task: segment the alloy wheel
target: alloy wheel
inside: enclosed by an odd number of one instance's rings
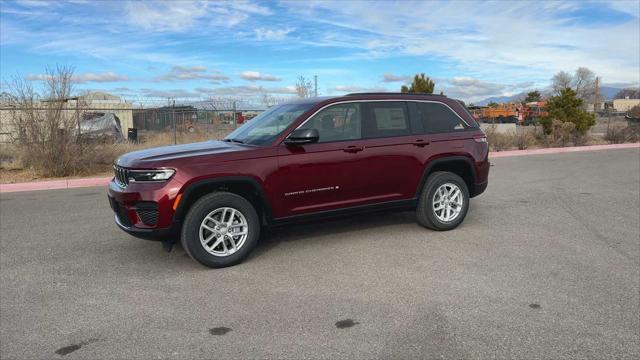
[[[432,205],[434,213],[438,219],[443,222],[450,222],[454,220],[458,217],[462,210],[464,202],[463,192],[461,190],[458,186],[452,183],[446,183],[438,187],[433,197]]]
[[[216,256],[223,257],[231,255],[239,251],[246,241],[248,234],[248,224],[244,215],[236,209],[229,207],[223,207],[211,211],[203,220],[200,225],[199,234],[200,241],[204,249],[210,254]]]

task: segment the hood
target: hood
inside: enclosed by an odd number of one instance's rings
[[[117,165],[130,168],[140,167],[141,168],[148,168],[158,166],[163,166],[162,162],[179,159],[241,151],[253,149],[251,146],[235,143],[220,141],[206,141],[196,143],[165,146],[136,151],[125,154],[116,160]]]

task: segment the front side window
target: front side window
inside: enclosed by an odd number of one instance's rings
[[[302,129],[317,129],[319,133],[319,143],[326,142],[353,140],[361,138],[361,105],[358,103],[350,103],[346,104],[340,104],[328,107],[320,111],[299,128]]]
[[[240,127],[228,135],[225,140],[245,143],[255,145],[266,145],[272,142],[301,115],[312,107],[315,103],[311,103],[284,104],[275,106],[262,113]]]
[[[373,102],[368,104],[369,108],[369,116],[366,125],[366,137],[370,138],[389,137],[409,135],[411,131],[408,120],[408,110],[404,102]]]
[[[468,127],[461,118],[445,105],[440,103],[428,103],[425,102],[417,104],[418,112],[420,119],[421,119],[426,133],[440,133],[457,131],[466,129]]]

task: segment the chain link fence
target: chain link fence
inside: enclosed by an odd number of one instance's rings
[[[263,112],[268,106],[236,101],[204,101],[189,103],[176,103],[169,101],[170,105],[154,106],[153,104],[137,105],[122,101],[115,103],[88,103],[80,105],[71,103],[58,111],[62,112],[62,118],[77,124],[70,135],[86,139],[99,138],[104,140],[140,142],[151,136],[165,135],[173,138],[173,143],[178,143],[180,138],[214,138],[223,136]],[[22,119],[35,113],[40,112],[46,115],[49,110],[45,105],[30,107],[13,107],[0,104],[0,143],[17,143],[29,129],[28,123]]]

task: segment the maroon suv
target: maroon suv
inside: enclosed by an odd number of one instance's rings
[[[162,239],[169,244],[179,237],[186,253],[208,267],[222,267],[237,264],[245,258],[257,243],[262,227],[315,217],[336,215],[383,208],[416,209],[418,223],[433,230],[449,230],[458,226],[464,219],[469,207],[469,199],[482,193],[487,186],[489,167],[486,136],[463,105],[456,100],[439,95],[379,93],[362,93],[336,97],[303,99],[274,106],[234,131],[223,140],[162,147],[128,153],[119,158],[114,165],[115,175],[109,186],[108,195],[117,226],[137,237]]]

